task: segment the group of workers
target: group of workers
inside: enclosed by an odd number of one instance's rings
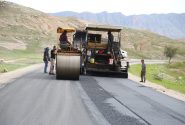
[[[53,46],[53,48],[50,52],[50,55],[49,52],[49,47],[46,47],[44,50],[43,58],[44,64],[44,73],[47,73],[47,70],[49,62],[50,62],[50,69],[49,74],[52,75],[56,75],[54,74],[55,60],[57,52],[56,46]],[[65,29],[64,32],[61,34],[59,39],[60,43],[60,47],[61,49],[65,49],[71,45],[71,44],[68,40],[67,36],[67,32]]]
[[[51,57],[50,55],[49,57],[49,48],[47,47],[45,48],[43,60],[45,64],[44,69],[44,73],[47,73],[47,69],[49,61],[50,61],[50,69],[49,73],[50,75],[54,75],[54,68],[56,55],[57,49],[56,51],[56,46],[53,46],[53,48],[50,52]],[[71,45],[71,44],[68,40],[67,36],[67,32],[65,29],[64,32],[61,34],[59,39],[60,43],[60,47],[61,49],[65,49]],[[146,66],[143,59],[141,61],[142,65],[141,63],[141,81],[139,82],[145,82],[146,78]],[[112,35],[111,31],[108,31],[108,45],[107,49],[110,51],[112,50],[112,46],[114,38],[113,33]]]
[[[44,66],[44,73],[47,73],[48,64],[50,61],[50,68],[49,75],[56,75],[54,73],[54,69],[56,54],[56,46],[53,46],[53,48],[50,52],[50,55],[49,52],[49,47],[46,47],[44,50],[43,60],[45,65]]]
[[[56,75],[54,74],[55,60],[57,52],[56,46],[53,46],[53,49],[50,51],[50,55],[49,52],[49,47],[46,47],[44,50],[43,58],[44,64],[44,73],[47,73],[48,64],[50,61],[50,69],[49,74],[52,75]],[[59,39],[60,43],[61,50],[62,49],[63,49],[69,46],[70,45],[72,44],[68,41],[67,35],[67,31],[65,30],[61,35]]]
[[[44,51],[43,60],[45,65],[44,66],[44,73],[48,73],[47,72],[48,63],[50,62],[50,69],[49,73],[50,75],[54,75],[54,68],[56,55],[57,49],[56,51],[56,46],[53,46],[53,48],[50,52],[50,55],[49,52],[49,47],[46,47]],[[60,35],[59,39],[60,43],[60,47],[61,49],[65,49],[69,47],[71,44],[68,40],[67,36],[67,32],[65,29],[64,32]],[[111,32],[112,31],[108,31],[108,49],[110,50],[112,47],[112,43],[114,38]]]

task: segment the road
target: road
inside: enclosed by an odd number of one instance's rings
[[[54,76],[42,73],[42,69],[40,68],[36,70],[28,73],[8,83],[2,87],[0,87],[0,125],[152,125],[185,125],[185,102],[177,100],[161,93],[159,93],[152,89],[141,85],[131,80],[113,77],[97,76],[81,76],[79,81],[60,80],[56,80]]]
[[[168,63],[168,60],[154,60],[146,59],[144,60],[146,64],[163,64]],[[131,65],[136,64],[141,64],[141,59],[130,59],[129,62]]]

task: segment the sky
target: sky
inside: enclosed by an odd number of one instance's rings
[[[156,13],[154,14],[169,13],[185,13],[185,0],[7,0],[5,1],[10,1],[18,4],[33,8],[34,9],[42,11],[47,13],[51,13],[65,11],[84,12],[90,12],[95,13],[104,11],[111,12],[120,12],[125,15],[130,15],[147,14],[151,14]]]

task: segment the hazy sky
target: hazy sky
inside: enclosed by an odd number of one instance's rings
[[[126,15],[141,14],[161,13],[185,13],[185,0],[6,0],[16,3],[29,7],[45,12],[50,13],[55,12],[66,11],[85,12],[83,11],[93,12],[93,13],[105,11],[110,12],[120,12]]]

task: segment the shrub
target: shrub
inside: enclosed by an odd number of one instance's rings
[[[177,50],[178,49],[171,46],[167,46],[164,48],[164,52],[165,56],[169,58],[169,65],[170,63],[172,58],[176,55]]]
[[[161,81],[164,79],[164,73],[155,73],[154,75],[154,79]]]

